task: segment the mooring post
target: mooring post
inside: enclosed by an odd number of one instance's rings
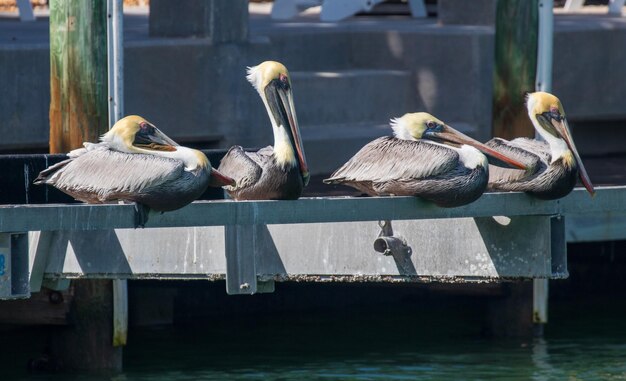
[[[50,79],[51,93],[50,116],[50,153],[63,153],[81,147],[83,142],[95,142],[109,128],[107,64],[107,4],[105,0],[86,0],[82,1],[50,0]],[[113,290],[111,280],[86,280],[73,283],[75,296],[72,308],[72,328],[54,331],[52,346],[54,354],[68,369],[105,370],[122,370],[122,348],[113,346]]]
[[[118,371],[122,369],[122,348],[112,346],[113,318],[113,289],[111,280],[76,280],[72,282],[73,296],[72,306],[68,317],[71,325],[64,327],[56,327],[51,339],[50,348],[53,357],[65,370],[109,370]]]
[[[534,137],[534,129],[527,115],[524,96],[526,92],[534,92],[537,66],[538,6],[537,1],[519,0],[498,0],[496,9],[495,54],[493,94],[493,136],[510,139],[522,136]]]
[[[538,51],[539,19],[539,1],[517,0],[498,0],[496,11],[494,81],[493,88],[493,136],[510,139],[518,137],[534,137],[534,129],[528,117],[525,102],[525,93],[534,91],[536,83]],[[508,290],[507,296],[500,300],[494,301],[490,306],[488,331],[491,335],[502,336],[528,336],[533,335],[534,303],[532,283],[513,283],[506,286]],[[503,324],[504,319],[507,323]]]

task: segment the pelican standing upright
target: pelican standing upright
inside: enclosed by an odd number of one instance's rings
[[[249,69],[247,78],[259,94],[265,106],[272,126],[274,137],[274,146],[268,146],[256,152],[245,152],[241,146],[232,146],[221,162],[218,171],[235,180],[236,186],[223,187],[234,200],[298,199],[309,180],[309,175],[295,110],[291,81],[287,69],[283,64],[273,61],[266,61]]]

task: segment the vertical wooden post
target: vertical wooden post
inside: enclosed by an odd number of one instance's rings
[[[524,136],[529,137],[534,137],[534,129],[527,115],[524,103],[524,93],[535,91],[535,82],[537,66],[538,6],[537,1],[519,0],[498,0],[496,13],[494,84],[493,113],[493,135],[507,139]]]
[[[528,117],[524,99],[525,93],[535,91],[538,53],[539,8],[537,0],[498,0],[496,11],[493,113],[493,135],[509,140],[518,137],[534,137],[534,129]],[[507,285],[509,293],[506,297],[490,302],[487,332],[491,335],[500,336],[531,336],[533,332],[533,290],[532,283],[514,283]]]
[[[106,4],[104,0],[83,0],[79,1],[61,0],[51,0],[50,5],[50,80],[51,92],[50,117],[50,153],[64,153],[81,146],[84,141],[96,142],[99,136],[108,130],[107,89]]]
[[[551,91],[553,16],[553,0],[498,0],[496,15],[496,33],[493,112],[493,132],[494,136],[510,139],[522,136],[535,137],[534,129],[528,118],[524,103],[523,93],[533,91]],[[543,331],[543,324],[547,323],[548,281],[543,279],[534,279],[533,284],[531,320],[534,324],[534,335],[541,335]],[[520,303],[519,309],[522,315],[517,322],[520,327],[511,329],[515,332],[528,332],[528,319],[526,315],[527,304],[526,295],[519,291],[528,287],[522,285],[511,285],[518,300],[507,303],[500,303],[498,308],[507,310]]]
[[[534,332],[532,312],[533,294],[533,287],[532,282],[517,282],[503,284],[505,295],[493,298],[488,304],[487,313],[486,324],[483,331],[486,336],[493,337],[531,337]]]
[[[73,299],[69,317],[71,325],[66,327],[57,327],[52,335],[51,346],[53,356],[59,360],[64,370],[107,370],[122,371],[122,347],[112,347],[113,317],[113,307],[112,303],[113,293],[112,282],[108,280],[74,280],[73,285]]]
[[[50,5],[50,60],[51,64],[50,153],[64,153],[82,146],[83,142],[96,142],[99,136],[108,130],[107,33],[107,12],[105,0],[51,0]],[[85,280],[74,282],[75,297],[72,307],[72,327],[53,332],[52,348],[55,354],[68,369],[102,370],[122,370],[122,348],[113,346],[113,292],[111,280]]]

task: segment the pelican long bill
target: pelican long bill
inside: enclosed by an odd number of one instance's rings
[[[423,138],[443,141],[458,144],[460,145],[465,144],[472,146],[479,150],[491,158],[495,159],[496,161],[504,163],[514,168],[525,170],[527,169],[525,165],[496,151],[489,147],[477,141],[447,125],[442,125],[440,131],[429,131],[425,132]]]
[[[270,86],[265,89],[265,94],[275,119],[279,125],[286,129],[292,144],[295,149],[304,185],[307,186],[310,177],[302,144],[301,137],[294,107],[293,97],[287,77],[281,76],[280,79],[273,80]]]
[[[309,179],[309,173],[304,151],[294,104],[293,89],[287,68],[278,61],[265,61],[255,66],[248,67],[246,78],[254,88],[263,102],[272,128],[274,144],[260,149],[256,152],[246,151],[240,146],[232,146],[222,159],[218,170],[223,174],[236,180],[236,186],[225,186],[225,190],[232,199],[239,200],[291,200],[299,198]]]
[[[147,122],[142,122],[138,124],[140,127],[135,136],[133,143],[134,146],[141,148],[149,149],[157,151],[176,151],[175,147],[179,145],[153,125]]]
[[[541,125],[549,131],[551,129],[557,133],[565,142],[570,150],[573,154],[579,170],[579,176],[584,186],[592,196],[596,193],[578,152],[571,134],[567,120],[564,116],[562,116],[557,112],[549,112],[551,113],[546,113],[537,119]]]

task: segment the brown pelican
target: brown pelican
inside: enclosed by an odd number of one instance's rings
[[[257,91],[263,101],[272,125],[274,137],[274,146],[268,146],[254,153],[246,152],[239,146],[232,146],[222,160],[218,170],[236,180],[236,186],[225,186],[224,188],[231,197],[236,200],[285,199],[296,199],[300,197],[303,187],[307,185],[309,179],[309,175],[301,140],[294,105],[290,78],[286,67],[280,63],[272,61],[265,61],[257,66],[248,68],[247,78]]]
[[[527,95],[527,107],[529,116],[536,130],[545,141],[541,141],[525,138],[517,138],[511,141],[495,138],[485,144],[496,150],[525,164],[529,170],[523,171],[513,169],[495,168],[490,168],[489,189],[505,191],[523,191],[542,199],[556,199],[564,196],[571,192],[579,176],[588,192],[593,195],[595,191],[581,160],[575,145],[567,122],[562,104],[556,96],[543,92],[537,92]]]
[[[508,165],[524,168],[522,164],[512,160],[448,126],[442,121],[427,113],[422,112],[406,114],[399,118],[390,120],[395,137],[381,137],[367,144],[345,164],[323,182],[330,184],[346,184],[370,195],[389,195],[418,196],[443,207],[455,207],[475,201],[486,189],[488,177],[488,160],[480,151]]]
[[[180,146],[143,118],[138,116],[127,116],[116,123],[113,128],[101,137],[101,142],[96,144],[84,143],[84,147],[70,152],[68,159],[52,166],[41,172],[34,183],[51,185],[81,201],[89,203],[103,203],[121,200],[138,203],[138,225],[143,225],[147,218],[148,208],[157,211],[169,211],[183,207],[199,197],[209,185],[220,186],[227,184],[234,185],[234,180],[220,173],[211,167],[207,157],[200,151]]]

